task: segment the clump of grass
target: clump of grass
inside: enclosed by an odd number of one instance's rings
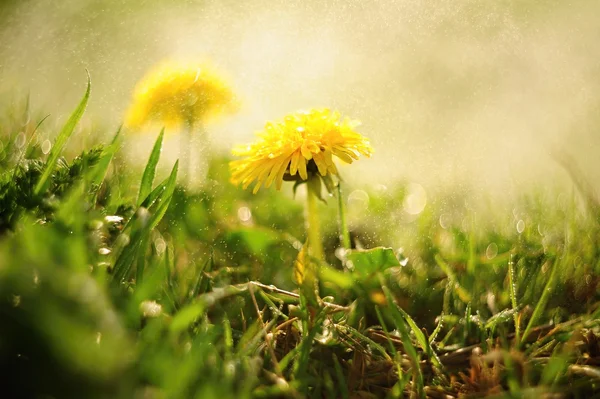
[[[597,391],[600,359],[598,287],[600,280],[598,251],[599,225],[588,209],[576,205],[577,192],[571,193],[572,201],[550,202],[542,192],[531,194],[515,204],[520,213],[490,214],[493,224],[461,207],[428,206],[416,221],[399,228],[399,210],[407,191],[400,185],[383,194],[372,193],[367,214],[349,222],[323,217],[324,261],[318,273],[318,301],[309,304],[291,277],[305,238],[302,207],[287,195],[268,190],[254,195],[228,184],[228,157],[212,157],[207,184],[194,192],[176,186],[177,163],[164,181],[154,182],[155,171],[160,161],[161,133],[140,176],[126,177],[114,174],[119,135],[111,142],[83,152],[72,160],[62,160],[62,151],[81,113],[76,112],[47,158],[33,147],[13,146],[12,121],[3,119],[3,169],[0,185],[2,231],[0,242],[0,363],[6,383],[2,390],[21,397],[320,397],[510,397],[527,396],[588,397]],[[345,198],[327,204],[332,215]],[[459,192],[447,198],[458,203]]]

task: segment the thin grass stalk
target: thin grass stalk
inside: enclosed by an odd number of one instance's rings
[[[516,277],[514,265],[513,255],[511,253],[510,259],[508,264],[509,272],[509,283],[510,295],[512,307],[515,312],[513,316],[515,328],[515,334],[517,343],[521,342],[520,335],[521,335],[520,326],[520,320],[518,312],[517,287]]]

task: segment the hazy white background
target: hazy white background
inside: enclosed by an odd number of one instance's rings
[[[85,123],[111,131],[120,123],[136,81],[155,63],[166,58],[209,58],[229,76],[244,102],[242,112],[208,129],[218,148],[225,152],[234,143],[251,141],[264,122],[301,108],[329,106],[362,121],[361,133],[371,138],[376,151],[373,158],[341,171],[347,178],[375,184],[401,179],[417,182],[428,189],[469,184],[493,195],[511,194],[525,186],[569,184],[566,174],[548,155],[554,147],[572,153],[592,183],[600,180],[600,0],[483,1],[479,0],[271,1],[208,0],[204,1],[49,0],[0,2],[0,98],[5,102],[31,94],[32,103],[61,121],[73,108],[85,89],[85,67],[92,75],[93,92]]]

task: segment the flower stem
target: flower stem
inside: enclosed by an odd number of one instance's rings
[[[317,203],[318,198],[311,185],[312,181],[309,181],[307,187],[307,209],[308,235],[309,255],[319,260],[324,260],[323,250],[320,231],[320,222]],[[316,182],[320,185],[320,181],[315,178]]]
[[[337,188],[338,202],[339,213],[340,231],[340,239],[343,249],[351,249],[351,243],[347,220],[346,211],[346,206],[342,195],[341,182],[338,182]]]

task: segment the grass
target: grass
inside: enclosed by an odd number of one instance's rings
[[[369,191],[369,206],[359,215],[345,204],[352,187],[337,190],[339,197],[319,206],[323,218],[325,262],[318,265],[306,255],[302,202],[270,189],[254,195],[228,184],[227,157],[214,154],[202,189],[186,190],[177,185],[178,163],[164,181],[154,182],[164,133],[160,132],[146,166],[137,174],[118,173],[131,167],[118,155],[122,132],[109,143],[88,149],[72,159],[65,159],[63,151],[88,101],[89,89],[46,156],[40,148],[36,118],[12,113],[1,120],[0,233],[0,361],[4,390],[14,397],[233,398],[255,397],[330,398],[410,397],[423,398],[478,397],[594,397],[600,385],[599,294],[600,272],[598,206],[590,192],[572,192],[556,202],[554,193],[542,190],[524,195],[511,212],[474,213],[463,206],[467,193],[440,193],[411,224],[403,221],[402,204],[407,190],[400,183],[383,192]]]

